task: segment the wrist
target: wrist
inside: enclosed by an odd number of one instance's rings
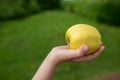
[[[44,61],[51,65],[51,66],[56,67],[57,67],[59,63],[54,56],[53,56],[49,54],[45,59]]]

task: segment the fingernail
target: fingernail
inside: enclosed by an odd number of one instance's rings
[[[83,50],[86,51],[88,51],[88,47],[87,46],[83,46]]]

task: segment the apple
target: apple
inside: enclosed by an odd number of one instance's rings
[[[88,46],[89,50],[85,53],[88,54],[90,54],[96,51],[100,46],[102,42],[101,39],[101,35],[99,31],[93,26],[86,24],[78,24],[74,25],[67,30],[65,36],[66,41],[68,44],[70,48],[71,49],[75,50],[75,49],[79,48],[79,47],[84,45]]]

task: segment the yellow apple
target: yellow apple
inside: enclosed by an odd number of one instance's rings
[[[101,40],[101,35],[99,31],[94,27],[90,25],[84,24],[78,24],[74,25],[67,30],[65,36],[65,38],[71,50],[72,48],[73,50],[79,48],[80,46],[87,45],[89,49],[87,53],[86,51],[86,54],[90,54],[96,51],[100,46],[102,41]]]

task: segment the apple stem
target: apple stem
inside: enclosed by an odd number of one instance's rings
[[[59,33],[57,33],[60,38],[65,42],[65,38],[60,34],[62,33],[57,32]]]

